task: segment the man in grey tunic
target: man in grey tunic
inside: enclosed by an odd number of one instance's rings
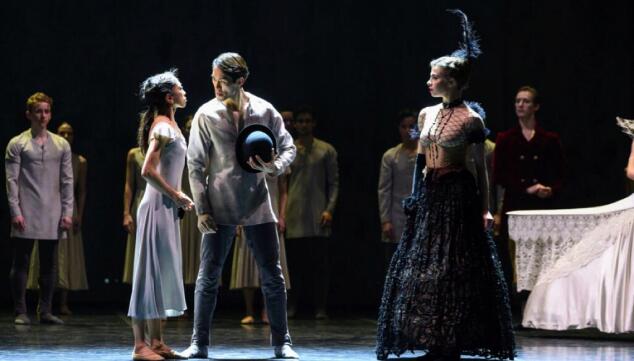
[[[287,240],[286,245],[288,263],[293,285],[290,295],[289,315],[295,313],[300,295],[308,294],[305,290],[309,287],[313,288],[315,319],[324,319],[328,317],[326,310],[329,280],[329,268],[328,245],[331,234],[332,219],[338,196],[339,184],[339,175],[336,150],[332,145],[314,137],[313,132],[316,122],[310,109],[305,108],[295,112],[294,127],[298,137],[295,143],[297,148],[297,157],[291,165],[289,180],[289,192],[287,204],[286,233]]]
[[[386,270],[402,234],[405,223],[405,216],[402,205],[402,200],[411,194],[413,176],[417,150],[417,137],[412,137],[410,132],[417,120],[416,114],[408,111],[402,111],[398,117],[398,129],[401,140],[400,144],[387,150],[382,156],[378,187],[378,193],[379,209],[382,233],[382,240],[384,244],[384,270]]]
[[[260,270],[262,288],[266,301],[271,331],[271,340],[276,358],[299,358],[292,349],[286,314],[286,291],[279,260],[279,245],[276,227],[277,220],[273,212],[264,174],[281,175],[294,158],[296,150],[290,135],[285,129],[282,118],[270,103],[244,90],[243,86],[249,74],[248,68],[243,58],[237,53],[223,53],[213,61],[212,80],[215,93],[215,98],[201,106],[194,117],[189,140],[188,155],[189,179],[198,217],[198,226],[203,234],[200,266],[195,288],[194,326],[191,344],[181,355],[191,358],[206,358],[210,341],[210,327],[215,307],[222,268],[232,245],[237,225],[243,225],[248,245],[252,250]],[[249,160],[249,165],[261,173],[249,173],[240,167],[234,150],[239,131],[250,124],[261,124],[269,127],[276,137],[279,152],[267,163],[258,158]]]
[[[11,139],[6,148],[5,161],[7,195],[11,218],[11,246],[13,262],[11,267],[10,280],[16,315],[14,322],[18,324],[29,324],[30,320],[27,315],[25,297],[29,260],[35,241],[39,241],[40,269],[39,284],[40,288],[39,317],[41,323],[63,324],[63,321],[51,313],[51,302],[56,281],[57,257],[58,241],[64,232],[72,228],[73,202],[73,177],[70,145],[65,139],[47,130],[47,126],[51,118],[52,99],[44,93],[37,92],[27,99],[26,117],[30,122],[30,128]]]

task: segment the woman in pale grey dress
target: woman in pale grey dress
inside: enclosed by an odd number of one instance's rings
[[[135,244],[135,238],[136,234],[135,230],[136,216],[137,211],[145,190],[146,185],[146,181],[141,175],[141,171],[144,161],[144,154],[140,147],[134,147],[129,150],[126,161],[126,177],[124,189],[124,199],[123,226],[127,233],[124,266],[122,281],[123,283],[132,284],[132,278]]]
[[[240,321],[241,324],[251,324],[255,323],[255,316],[254,305],[255,291],[260,287],[260,276],[255,258],[247,244],[242,227],[238,227],[238,231],[235,238],[230,287],[231,290],[242,289],[245,301],[246,315]],[[266,174],[266,180],[274,213],[278,219],[278,225],[280,252],[280,262],[287,290],[291,288],[290,279],[286,260],[285,243],[284,237],[285,227],[286,203],[288,195],[288,191],[287,176],[284,174],[280,176],[273,176]],[[261,319],[263,323],[269,323],[266,310],[266,304],[262,301],[263,307],[261,314]]]
[[[132,290],[128,315],[132,320],[134,339],[134,350],[132,356],[133,360],[157,360],[183,358],[163,343],[161,320],[182,315],[186,308],[182,272],[182,255],[178,219],[178,209],[190,210],[193,206],[192,200],[180,190],[181,180],[186,155],[186,141],[179,129],[174,117],[175,110],[186,105],[186,94],[173,70],[147,78],[141,85],[140,96],[148,108],[141,115],[139,130],[139,147],[146,150],[142,173],[147,182],[146,191],[137,211],[137,227]],[[145,326],[147,325],[149,344],[146,344]]]

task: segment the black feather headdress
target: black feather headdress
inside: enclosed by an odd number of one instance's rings
[[[480,40],[473,28],[473,24],[469,20],[466,14],[462,11],[458,9],[451,9],[447,12],[457,15],[461,18],[462,34],[462,40],[459,45],[459,49],[455,50],[451,55],[453,57],[457,57],[472,60],[477,58],[482,52],[479,44]]]

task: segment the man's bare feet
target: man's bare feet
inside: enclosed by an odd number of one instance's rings
[[[240,324],[245,325],[249,324],[253,324],[255,323],[255,319],[252,316],[248,315],[241,319]]]
[[[72,315],[72,311],[69,309],[67,305],[61,305],[59,310],[59,314],[64,315]]]

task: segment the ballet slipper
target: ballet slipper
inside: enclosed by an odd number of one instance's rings
[[[136,361],[158,361],[165,360],[165,358],[151,350],[149,347],[146,346],[138,349],[135,349],[132,354],[132,359]]]
[[[155,346],[152,346],[152,351],[166,359],[185,359],[188,357],[185,357],[179,353],[173,350],[169,347],[163,343],[162,343]]]

